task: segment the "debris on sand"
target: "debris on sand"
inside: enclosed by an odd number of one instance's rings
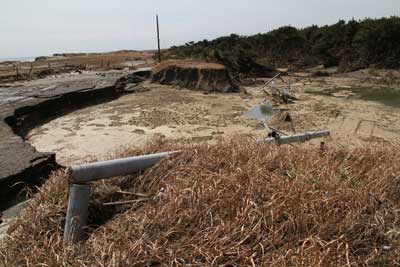
[[[283,122],[292,122],[292,118],[289,112],[288,111],[285,111],[281,112],[281,113],[279,117],[279,120]]]
[[[233,79],[225,66],[220,64],[192,61],[167,61],[160,64],[155,68],[153,75],[153,82],[168,85],[173,85],[195,90],[210,92],[219,92],[224,93],[239,92],[239,87]]]

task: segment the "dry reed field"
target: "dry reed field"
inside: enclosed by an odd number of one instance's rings
[[[399,146],[366,148],[353,150],[321,149],[309,146],[301,147],[260,145],[249,139],[236,137],[216,144],[179,144],[155,141],[142,148],[134,148],[119,152],[113,156],[129,156],[160,151],[183,149],[182,153],[165,160],[143,174],[97,182],[93,188],[89,210],[88,240],[78,245],[66,246],[62,242],[63,221],[65,217],[68,191],[67,175],[64,171],[56,172],[40,190],[22,217],[11,229],[12,235],[0,246],[0,266],[396,266],[400,264],[400,223],[399,218],[400,202],[400,155]]]

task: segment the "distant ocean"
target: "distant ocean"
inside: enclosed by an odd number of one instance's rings
[[[34,61],[36,57],[15,57],[13,58],[0,58],[0,62],[7,61],[17,61],[28,62],[32,62]]]

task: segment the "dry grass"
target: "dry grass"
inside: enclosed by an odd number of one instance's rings
[[[400,188],[400,152],[398,147],[363,149],[352,151],[321,151],[314,148],[297,148],[286,146],[257,145],[249,140],[235,139],[212,145],[185,145],[183,153],[160,164],[139,177],[125,177],[97,183],[94,189],[90,210],[92,226],[87,241],[77,246],[65,247],[62,243],[63,219],[65,215],[67,195],[67,178],[63,172],[55,173],[36,197],[20,222],[14,226],[11,238],[5,241],[0,251],[0,265],[5,266],[244,266],[395,266],[400,264],[399,236],[400,232],[399,212]],[[164,150],[177,149],[179,145],[158,142],[141,149],[133,149],[119,153],[124,156]],[[138,203],[122,206],[103,207],[102,202],[138,199]],[[142,193],[138,195],[116,193],[117,190]]]

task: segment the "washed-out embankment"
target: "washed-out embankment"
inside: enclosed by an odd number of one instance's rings
[[[116,99],[122,95],[136,91],[128,89],[125,85],[138,83],[149,77],[149,73],[141,71],[130,75],[97,76],[84,79],[78,77],[71,80],[58,83],[49,83],[33,88],[29,86],[18,88],[14,88],[8,92],[20,92],[16,100],[12,98],[8,101],[3,99],[4,104],[0,110],[0,211],[12,205],[16,195],[24,185],[40,184],[48,177],[51,172],[61,167],[57,162],[55,153],[40,152],[24,140],[30,130],[57,117],[63,116],[67,113],[89,106],[99,104]],[[207,92],[239,92],[238,83],[233,80],[229,72],[223,65],[210,63],[186,62],[175,63],[166,62],[157,66],[153,72],[152,81],[161,84],[175,85],[180,87]]]
[[[239,92],[239,87],[237,82],[233,79],[228,70],[224,65],[213,63],[186,61],[168,61],[157,66],[154,70],[153,77],[153,81],[161,84],[178,86],[179,87],[206,92],[219,92],[224,93]]]

